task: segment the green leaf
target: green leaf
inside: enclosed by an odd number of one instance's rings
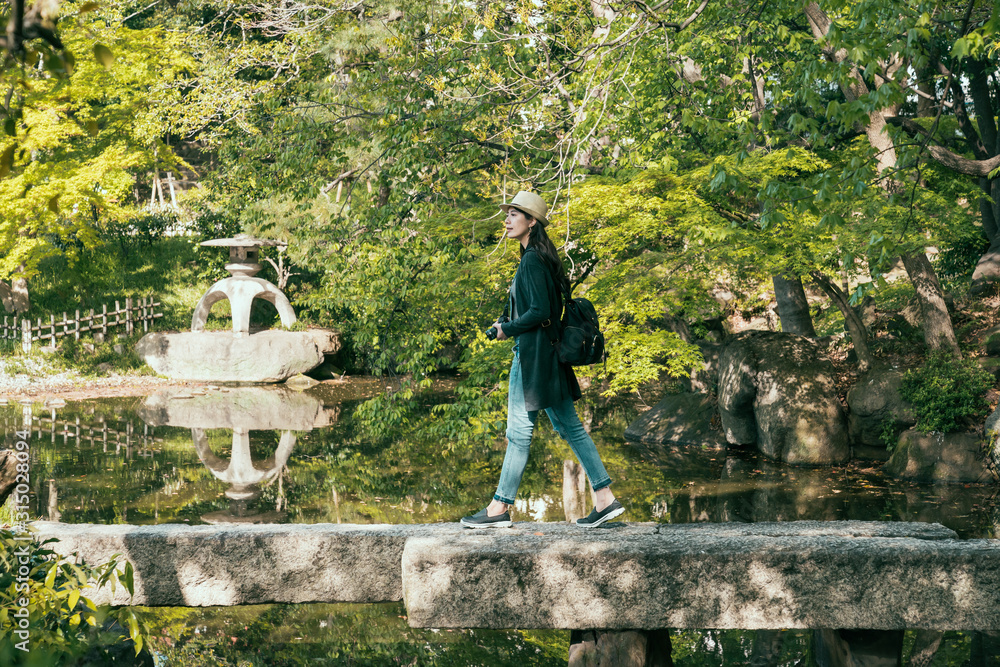
[[[4,178],[10,172],[13,162],[14,153],[17,147],[17,144],[12,144],[8,146],[0,157],[0,178]]]
[[[963,37],[959,37],[954,43],[952,48],[951,55],[956,58],[961,58],[967,56],[969,52],[969,43],[967,39]]]
[[[124,573],[122,579],[125,586],[130,595],[134,595],[134,574],[133,567],[130,562],[126,562]]]
[[[93,48],[93,52],[96,60],[103,66],[107,68],[111,67],[115,58],[110,49],[102,44],[95,44]]]
[[[81,594],[79,589],[73,589],[71,592],[67,601],[68,609],[73,610],[77,605],[79,601]]]
[[[45,578],[44,582],[44,586],[50,589],[54,588],[55,580],[57,573],[57,567],[53,566],[49,570]]]

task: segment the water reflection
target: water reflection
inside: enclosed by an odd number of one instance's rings
[[[32,429],[33,505],[35,514],[69,522],[134,523],[246,521],[265,522],[427,523],[456,520],[491,497],[503,458],[503,446],[458,446],[428,438],[370,441],[356,425],[355,410],[366,397],[385,388],[383,382],[355,381],[340,385],[324,384],[301,393],[281,387],[212,388],[157,393],[147,397],[72,402],[56,410],[36,411]],[[631,416],[592,408],[596,443],[615,481],[616,494],[627,501],[627,520],[677,523],[863,519],[938,521],[966,537],[993,537],[1000,523],[995,486],[927,485],[887,480],[873,461],[823,468],[790,467],[758,457],[753,452],[654,447],[626,443],[621,435]],[[515,520],[572,521],[586,514],[593,503],[589,484],[571,452],[542,419],[515,511]],[[20,406],[5,406],[0,411],[11,424],[20,420]]]
[[[155,426],[189,427],[198,458],[215,478],[229,485],[223,494],[231,501],[228,509],[200,515],[205,523],[264,523],[281,521],[287,516],[282,507],[286,502],[282,475],[297,441],[296,431],[306,432],[328,426],[339,418],[339,406],[327,408],[318,397],[279,386],[256,387],[212,388],[194,393],[175,389],[161,391],[148,397],[137,412],[145,423]],[[273,454],[255,464],[251,450],[250,431],[279,431],[281,436]],[[228,460],[215,454],[211,448],[207,434],[208,429],[226,429],[232,431],[232,445]],[[278,485],[276,506],[271,512],[252,505],[251,501],[258,499],[264,486],[276,481]]]

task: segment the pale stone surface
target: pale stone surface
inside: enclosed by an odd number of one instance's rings
[[[816,343],[806,337],[776,332],[752,331],[735,335],[724,349],[719,359],[718,406],[723,428],[728,442],[734,444],[756,444],[759,451],[771,458],[794,464],[833,464],[845,462],[851,454],[844,412],[838,400],[832,364],[822,356]]]
[[[464,530],[457,523],[422,525],[291,524],[247,526],[189,526],[171,523],[153,526],[70,524],[36,522],[37,539],[58,538],[52,547],[61,554],[79,553],[91,565],[106,562],[112,554],[121,553],[134,564],[136,588],[134,604],[195,606],[249,604],[272,602],[362,602],[399,601],[402,597],[400,562],[405,541],[412,537],[430,537],[459,545],[474,544],[477,531]],[[929,539],[949,540],[956,535],[938,524],[855,522],[800,522],[757,524],[694,524],[665,527],[657,524],[635,524],[608,529],[586,531],[564,524],[517,522],[514,528],[503,530],[503,535],[537,538],[545,543],[570,540],[583,551],[591,541],[602,545],[610,539],[650,539],[666,527],[678,541],[709,532],[720,539],[743,538],[751,535],[768,537],[832,535],[854,537],[914,535]],[[127,602],[120,590],[114,600],[118,605]],[[107,600],[106,592],[94,599]]]
[[[296,391],[303,391],[319,384],[319,382],[311,377],[303,374],[299,374],[289,378],[284,382],[285,386]]]
[[[884,450],[887,446],[881,441],[883,429],[890,428],[894,433],[894,437],[917,422],[910,404],[902,398],[900,391],[903,375],[902,371],[891,369],[873,369],[859,378],[856,384],[847,393],[849,431],[852,442],[856,448],[860,445]]]
[[[136,345],[136,351],[156,372],[173,379],[222,382],[263,383],[280,382],[294,375],[305,372],[322,363],[325,354],[335,352],[340,346],[336,332],[323,329],[311,329],[306,331],[267,330],[245,336],[237,336],[232,332],[211,332],[151,333],[144,336]]]
[[[144,422],[153,426],[165,425],[191,428],[208,429],[218,428],[252,430],[284,430],[306,431],[326,426],[335,421],[338,413],[336,408],[326,409],[319,398],[308,393],[296,391],[280,386],[229,387],[226,391],[211,391],[203,395],[192,395],[180,388],[163,389],[147,397],[137,413]]]
[[[201,298],[193,313],[191,332],[203,332],[210,310],[214,304],[227,298],[230,302],[234,333],[238,335],[247,335],[249,331],[249,324],[252,300],[256,298],[267,301],[274,305],[279,314],[282,326],[288,328],[296,322],[295,313],[287,298],[276,286],[265,280],[244,275],[235,275],[219,281],[212,285]],[[226,265],[231,272],[239,265]]]
[[[1000,542],[993,540],[927,540],[908,537],[848,537],[839,535],[721,536],[708,525],[700,532],[663,526],[656,536],[635,537],[607,530],[584,541],[566,538],[545,539],[530,535],[474,534],[461,541],[419,536],[409,539],[403,553],[403,587],[409,623],[416,627],[477,627],[649,629],[664,628],[883,628],[993,629],[1000,627]]]
[[[973,482],[984,483],[996,481],[996,475],[991,469],[983,444],[983,438],[976,433],[960,432],[944,434],[937,432],[925,434],[912,428],[903,432],[889,460],[884,467],[886,473],[895,478],[929,482]]]
[[[113,601],[105,590],[93,596],[96,601],[125,604],[205,606],[268,603],[405,601],[410,625],[425,627],[524,627],[633,629],[680,628],[910,628],[1000,630],[1000,540],[955,540],[955,533],[937,524],[857,522],[800,522],[757,524],[624,525],[585,531],[563,524],[517,523],[515,528],[488,532],[464,530],[456,524],[414,525],[375,525],[145,526],[38,523],[37,539],[58,538],[51,546],[64,555],[76,552],[95,565],[120,552],[135,568],[136,597],[130,600],[119,590]]]
[[[716,449],[725,448],[726,444],[721,432],[711,428],[711,421],[716,412],[715,402],[709,394],[698,394],[684,393],[668,395],[652,408],[641,415],[629,425],[623,435],[626,439],[649,444],[661,444],[701,445]]]
[[[51,547],[63,554],[78,552],[88,563],[105,563],[114,553],[120,553],[134,565],[135,598],[130,601],[120,587],[112,601],[105,589],[93,596],[94,601],[162,606],[200,606],[253,604],[273,602],[380,602],[401,600],[400,558],[406,538],[440,528],[427,526],[302,524],[190,526],[171,524],[147,526],[37,523],[38,539],[59,538]],[[456,525],[450,531],[453,535],[462,530]]]

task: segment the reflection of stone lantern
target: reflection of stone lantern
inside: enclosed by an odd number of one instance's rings
[[[230,260],[226,267],[231,276],[214,283],[201,298],[194,310],[190,332],[146,334],[136,345],[136,351],[156,372],[174,379],[243,383],[275,383],[315,368],[323,362],[326,355],[335,353],[341,347],[336,331],[314,327],[304,331],[287,331],[296,321],[295,313],[287,297],[273,284],[254,275],[262,268],[258,261],[260,247],[285,245],[278,241],[238,235],[232,238],[207,241],[201,245],[229,247]],[[251,304],[255,298],[267,301],[275,306],[285,330],[265,330],[249,334]],[[211,306],[224,299],[229,299],[232,316],[232,331],[204,331]]]
[[[195,448],[200,460],[216,478],[230,485],[225,494],[232,502],[229,510],[209,513],[201,517],[208,523],[256,523],[277,521],[285,516],[280,510],[263,513],[248,510],[247,504],[261,494],[260,486],[276,480],[281,484],[281,474],[296,443],[295,431],[306,431],[331,424],[339,415],[339,408],[327,409],[316,396],[280,387],[243,387],[196,396],[172,390],[161,391],[148,397],[137,413],[146,423],[156,426],[165,425],[191,428]],[[250,453],[250,430],[281,430],[280,441],[273,456],[255,464]],[[232,449],[230,460],[226,461],[211,451],[205,431],[220,428],[232,429]]]
[[[293,431],[282,431],[279,444],[274,455],[262,463],[260,468],[255,466],[251,456],[249,433],[247,429],[233,428],[231,460],[227,462],[214,454],[209,447],[205,429],[192,428],[192,436],[199,458],[216,478],[231,485],[224,494],[229,498],[235,500],[250,500],[260,495],[260,485],[271,482],[281,473],[296,442],[296,437]]]
[[[193,314],[191,330],[195,332],[203,332],[211,306],[223,299],[230,300],[234,335],[239,336],[249,335],[249,323],[252,299],[259,298],[272,303],[278,311],[283,327],[289,327],[297,321],[295,314],[286,296],[274,284],[254,276],[263,267],[258,263],[260,247],[284,245],[280,241],[252,238],[242,233],[233,238],[204,241],[201,246],[229,246],[229,262],[225,267],[232,275],[213,284],[198,303]]]

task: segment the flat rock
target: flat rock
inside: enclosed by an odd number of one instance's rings
[[[668,395],[652,408],[641,415],[629,425],[624,434],[626,439],[647,444],[655,444],[700,445],[715,449],[725,448],[726,444],[721,432],[712,428],[711,423],[716,411],[715,402],[709,394],[682,393]]]
[[[37,523],[39,540],[55,536],[59,541],[51,546],[61,554],[79,553],[90,564],[105,563],[117,552],[134,565],[135,598],[130,599],[120,586],[113,596],[103,588],[91,598],[100,603],[160,606],[200,606],[321,602],[379,602],[400,600],[402,595],[399,563],[406,538],[427,531],[427,526],[299,524],[190,526],[171,524],[149,526]]]
[[[304,331],[270,330],[239,336],[230,331],[166,333],[149,333],[136,344],[136,351],[154,371],[169,378],[212,382],[275,383],[310,370],[323,362],[325,353],[338,349],[339,345],[336,332],[324,329],[311,329]]]
[[[405,601],[410,625],[425,627],[546,628],[797,628],[820,627],[885,629],[910,628],[985,630],[1000,628],[1000,540],[957,540],[954,532],[935,523],[809,522],[662,525],[617,523],[589,531],[558,523],[516,523],[514,528],[487,532],[462,529],[457,523],[425,525],[353,525],[315,524],[189,526],[174,524],[148,526],[36,523],[36,540],[57,539],[50,547],[65,555],[76,553],[90,564],[101,564],[118,552],[134,566],[135,598],[119,588],[114,596],[105,588],[90,596],[98,603],[199,606],[277,603]]]

